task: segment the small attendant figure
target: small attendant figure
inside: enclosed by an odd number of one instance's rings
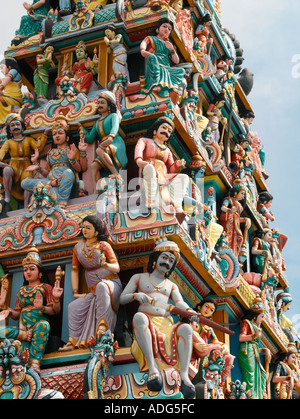
[[[261,324],[264,318],[264,310],[263,303],[260,297],[256,297],[253,302],[250,309],[245,315],[242,322],[239,339],[240,343],[238,358],[242,374],[243,382],[246,382],[246,391],[251,391],[251,399],[263,399],[267,398],[266,393],[266,387],[269,371],[269,364],[271,360],[271,354],[269,349],[260,347],[262,332]],[[261,354],[265,354],[265,365],[263,365],[260,358]]]

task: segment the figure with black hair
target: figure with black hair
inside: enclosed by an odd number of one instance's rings
[[[118,33],[116,28],[114,24],[111,24],[106,27],[104,40],[105,44],[109,47],[109,51],[113,53],[113,71],[115,75],[125,73],[128,79],[128,83],[130,82],[129,73],[127,63],[127,51],[123,43],[123,37],[121,33]]]
[[[134,340],[131,351],[139,365],[141,372],[149,371],[147,385],[149,390],[158,392],[164,387],[159,370],[172,366],[180,371],[181,381],[181,390],[185,398],[194,398],[195,390],[188,374],[193,345],[193,330],[189,323],[179,323],[175,324],[168,310],[170,298],[176,307],[194,312],[184,301],[177,286],[169,278],[180,258],[180,251],[176,243],[162,238],[156,245],[153,252],[150,256],[147,272],[134,275],[129,281],[122,293],[120,299],[122,306],[136,300],[139,304],[138,312],[133,317]]]
[[[107,330],[114,331],[116,324],[120,295],[122,291],[122,286],[118,275],[120,268],[117,258],[111,246],[108,242],[107,229],[104,221],[96,216],[86,216],[82,222],[82,229],[83,239],[77,243],[73,250],[73,254],[71,278],[74,300],[69,304],[68,311],[69,339],[66,345],[59,349],[62,351],[68,351],[80,348],[88,348],[88,341],[93,335],[98,340]],[[85,281],[89,291],[86,293],[79,293],[82,286],[80,282],[80,268],[84,268]]]
[[[22,79],[18,63],[16,59],[7,57],[0,62],[0,70],[4,77],[1,81],[0,86],[0,123],[4,123],[6,118],[13,110],[22,107]]]
[[[253,301],[250,308],[244,316],[242,321],[239,338],[240,344],[238,358],[242,374],[242,378],[246,385],[246,391],[251,391],[250,399],[262,399],[267,398],[266,391],[266,386],[269,373],[269,366],[271,359],[271,354],[269,349],[260,347],[262,332],[261,324],[265,316],[264,306],[260,297],[256,297]],[[264,366],[261,360],[261,355],[265,355],[265,359]]]
[[[273,197],[269,192],[265,191],[264,191],[259,194],[259,195],[257,203],[257,210],[260,216],[263,226],[265,228],[269,221],[274,222],[275,218],[272,212],[269,210],[271,206],[273,201]]]
[[[220,92],[213,100],[210,104],[207,110],[207,115],[209,120],[208,127],[211,128],[211,134],[214,142],[221,143],[219,144],[223,145],[223,141],[224,131],[226,127],[227,123],[227,118],[223,117],[221,109],[224,107],[226,98],[224,92]],[[221,136],[219,129],[219,123],[223,123],[223,130]]]
[[[212,19],[210,14],[206,13],[201,19],[199,24],[195,32],[196,37],[197,36],[198,40],[205,44],[204,48],[205,52],[205,54],[210,55],[211,48],[213,43],[213,38],[209,37],[210,34],[209,29],[212,23]],[[207,44],[209,44],[209,47],[207,51],[207,48]]]
[[[291,399],[295,398],[293,396],[296,387],[300,388],[300,381],[297,375],[297,349],[295,343],[290,342],[288,346],[288,350],[280,355],[276,365],[272,381],[274,385],[274,389],[275,399],[284,400]],[[296,398],[298,398],[296,393]]]
[[[135,160],[140,170],[140,176],[145,193],[146,205],[149,209],[161,206],[165,212],[172,212],[171,204],[175,209],[176,213],[183,214],[183,199],[186,194],[189,181],[189,176],[179,173],[183,168],[185,164],[184,159],[174,161],[172,153],[167,144],[174,130],[174,124],[169,118],[163,117],[155,122],[150,128],[145,137],[140,138],[137,143],[135,149]]]
[[[238,257],[240,254],[242,248],[244,248],[247,236],[247,233],[251,226],[251,221],[249,218],[243,217],[241,215],[244,209],[244,208],[241,202],[245,201],[246,194],[246,190],[244,184],[238,177],[234,182],[233,186],[230,190],[228,196],[225,198],[221,207],[221,211],[220,222],[224,229],[228,245],[232,250],[235,256]],[[241,223],[245,223],[244,233],[242,232]]]
[[[158,95],[162,97],[168,97],[171,91],[177,92],[185,76],[185,69],[171,65],[174,64],[179,64],[179,57],[176,52],[173,45],[169,39],[174,27],[173,22],[167,18],[161,18],[158,22],[149,35],[142,41],[140,46],[141,54],[146,60],[145,75],[145,83],[141,90],[142,94],[150,94],[153,90],[157,91]]]
[[[96,150],[96,157],[91,166],[93,181],[94,193],[96,194],[101,188],[98,182],[102,178],[111,175],[118,177],[120,170],[124,170],[126,168],[128,161],[125,144],[123,139],[119,134],[120,125],[122,116],[116,105],[117,101],[114,93],[107,90],[102,92],[98,95],[97,102],[99,118],[94,125],[90,132],[86,135],[85,140],[89,145],[96,140],[98,144]]]
[[[11,200],[11,196],[20,201],[24,201],[25,207],[29,201],[29,194],[24,191],[21,186],[23,180],[32,177],[32,173],[27,169],[30,165],[30,158],[32,151],[38,150],[42,151],[47,141],[37,141],[32,137],[24,136],[25,126],[23,119],[19,114],[13,113],[7,116],[5,120],[6,129],[8,138],[0,149],[0,163],[5,157],[7,153],[11,156],[8,164],[3,163],[4,167],[3,172],[3,180],[5,191],[5,199],[8,209]]]
[[[24,276],[24,283],[18,293],[15,308],[13,309],[5,305],[6,293],[1,290],[0,299],[1,318],[4,319],[10,317],[14,320],[18,320],[18,326],[0,326],[0,339],[9,339],[20,340],[22,344],[22,350],[28,348],[30,357],[29,366],[40,372],[40,368],[41,360],[47,344],[50,332],[50,326],[48,316],[57,315],[60,311],[60,299],[64,291],[56,281],[54,288],[51,286],[46,272],[43,267],[37,248],[33,247],[28,252],[27,257],[22,261]]]

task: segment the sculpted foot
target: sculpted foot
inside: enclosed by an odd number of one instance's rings
[[[181,385],[180,390],[184,397],[184,399],[194,399],[196,395],[195,388],[193,384],[191,382],[187,383],[185,383],[182,379],[181,381]]]
[[[149,374],[147,384],[147,386],[150,391],[159,392],[162,388],[163,386],[163,382],[161,377],[159,373],[157,372],[155,373]]]

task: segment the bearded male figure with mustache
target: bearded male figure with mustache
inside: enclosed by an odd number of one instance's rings
[[[174,306],[180,309],[193,311],[184,301],[176,284],[172,282],[169,278],[180,258],[180,251],[176,243],[162,238],[156,245],[153,252],[150,256],[147,272],[132,276],[120,297],[120,304],[124,305],[134,301],[139,301],[138,311],[133,318],[134,340],[131,351],[139,365],[141,372],[149,371],[147,386],[150,391],[159,392],[164,385],[159,371],[171,366],[179,370],[181,379],[181,391],[185,398],[192,399],[195,395],[195,389],[189,378],[188,373],[193,347],[193,330],[190,324],[179,322],[175,324],[168,310],[170,305],[169,300],[173,301]]]
[[[145,138],[140,138],[137,143],[135,149],[135,161],[140,169],[140,176],[146,200],[146,206],[149,208],[161,208],[166,212],[171,213],[175,210],[178,215],[184,213],[182,206],[184,196],[186,195],[189,179],[187,175],[178,173],[185,167],[185,159],[174,161],[173,155],[167,144],[174,130],[174,125],[173,121],[166,117],[162,117],[153,124],[148,131]]]
[[[20,183],[25,179],[32,176],[32,171],[27,170],[31,164],[30,156],[37,147],[40,153],[44,148],[46,144],[46,139],[36,140],[32,137],[24,135],[25,127],[24,121],[20,115],[15,113],[13,113],[8,115],[5,121],[7,135],[7,139],[1,148],[0,153],[0,165],[3,169],[3,180],[5,192],[6,211],[10,209],[10,201],[12,196],[19,201],[24,201],[24,208],[29,204],[29,193],[23,190]],[[2,161],[7,155],[11,156],[10,157],[9,163],[2,163]]]

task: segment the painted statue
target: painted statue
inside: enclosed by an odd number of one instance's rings
[[[44,269],[37,249],[31,248],[22,263],[24,275],[24,284],[19,290],[14,310],[5,304],[6,294],[1,292],[0,300],[1,314],[2,319],[10,317],[14,320],[18,321],[18,326],[1,326],[0,331],[0,339],[9,339],[20,340],[22,344],[22,350],[28,347],[29,355],[29,366],[40,372],[41,359],[43,355],[49,338],[50,328],[48,316],[54,315],[60,313],[60,298],[63,294],[63,290],[60,286],[57,280],[54,287],[51,286],[47,275]]]
[[[279,359],[276,365],[272,381],[274,385],[274,389],[275,399],[283,400],[292,399],[293,395],[294,388],[300,386],[299,379],[295,374],[297,359],[297,349],[295,344],[290,343],[288,347],[288,351],[280,355]]]
[[[204,48],[204,53],[208,55],[210,55],[211,48],[213,43],[213,38],[209,37],[210,34],[209,29],[212,23],[212,19],[209,13],[206,13],[202,18],[195,32],[196,37],[197,36],[198,40],[205,43]],[[207,48],[207,43],[209,46],[209,48]]]
[[[245,199],[246,193],[245,187],[238,177],[234,182],[234,186],[230,189],[228,197],[226,197],[222,204],[221,211],[220,222],[224,229],[229,247],[233,250],[234,255],[238,258],[241,253],[242,249],[245,247],[245,243],[248,231],[251,226],[251,220],[247,218],[241,216],[243,209],[241,202]],[[244,234],[242,231],[241,227],[241,223],[245,223]]]
[[[169,206],[172,205],[179,214],[184,212],[182,207],[189,181],[189,176],[179,173],[183,168],[185,164],[185,160],[174,160],[172,153],[166,143],[170,138],[174,129],[174,123],[168,118],[162,117],[153,124],[148,131],[145,138],[140,138],[137,143],[135,149],[135,161],[139,168],[146,199],[146,207],[151,208],[158,207],[160,202],[166,212],[170,211]]]
[[[159,96],[164,97],[168,97],[171,91],[177,91],[183,81],[185,74],[185,69],[170,65],[173,64],[179,64],[179,58],[175,50],[173,44],[168,40],[173,30],[174,26],[173,22],[167,18],[161,18],[151,32],[141,43],[140,47],[142,56],[146,59],[145,76],[145,83],[141,90],[142,94],[150,94],[153,90],[157,91]]]
[[[8,57],[3,59],[0,63],[0,71],[5,76],[1,79],[0,88],[0,123],[4,123],[7,116],[11,113],[16,109],[21,108],[22,104],[22,79],[19,67],[17,61],[13,58]]]
[[[21,20],[19,29],[15,33],[15,37],[12,41],[12,45],[17,45],[31,37],[38,34],[42,31],[42,21],[46,18],[50,8],[50,0],[33,0],[32,5],[24,1],[23,5],[27,12],[27,15],[22,17]]]
[[[147,385],[149,390],[159,392],[162,388],[163,382],[159,371],[171,365],[180,371],[181,383],[181,391],[186,399],[195,397],[195,391],[188,374],[193,345],[193,330],[190,324],[184,323],[175,324],[168,310],[170,298],[176,307],[186,310],[190,307],[184,302],[177,286],[169,278],[171,273],[175,268],[180,256],[180,250],[174,242],[163,239],[156,244],[153,252],[150,256],[147,272],[134,275],[129,281],[121,295],[120,300],[121,305],[135,301],[139,303],[138,311],[133,318],[134,341],[132,347],[132,353],[139,365],[140,371],[149,371]]]
[[[260,193],[258,198],[257,205],[257,210],[260,216],[262,223],[263,227],[266,227],[269,222],[274,222],[275,218],[273,214],[270,210],[273,201],[273,197],[269,192],[265,191]]]
[[[96,149],[97,156],[91,166],[92,170],[94,190],[94,193],[97,193],[98,188],[97,184],[100,179],[109,175],[113,175],[118,176],[120,171],[126,168],[128,161],[126,151],[126,147],[123,139],[119,134],[120,123],[122,117],[116,106],[116,97],[111,91],[103,91],[99,94],[97,102],[99,118],[89,133],[85,136],[85,141],[90,144],[96,140],[98,141],[98,145]]]
[[[250,144],[248,138],[241,134],[235,139],[235,143],[232,150],[232,156],[231,160],[230,167],[234,173],[234,175],[240,177],[238,178],[243,179],[245,174],[245,166],[249,163],[250,159],[248,154],[251,150]]]
[[[223,145],[223,141],[226,125],[227,127],[227,120],[222,114],[221,110],[225,103],[225,96],[223,92],[221,92],[214,98],[212,102],[209,106],[207,110],[207,114],[209,121],[208,126],[211,130],[211,134],[214,142],[220,143],[220,145]],[[222,123],[223,127],[222,133],[220,135],[219,126],[220,121]]]
[[[53,56],[54,48],[51,44],[47,44],[42,48],[42,52],[36,56],[37,67],[34,73],[34,80],[35,92],[38,99],[47,99],[48,95],[49,81],[49,71],[50,67],[55,68],[55,63],[54,65]]]
[[[268,226],[261,230],[257,231],[256,236],[252,242],[252,250],[251,248],[252,259],[253,271],[262,275],[262,282],[261,287],[264,288],[264,285],[269,285],[275,290],[278,283],[276,272],[274,268],[273,259],[271,250],[272,230]]]
[[[47,154],[47,168],[41,167],[39,160],[39,152],[37,148],[31,159],[33,165],[29,168],[35,173],[40,173],[44,178],[28,178],[23,180],[21,185],[23,189],[32,192],[37,185],[41,183],[46,184],[50,181],[56,195],[56,205],[59,205],[63,208],[65,208],[70,197],[75,178],[74,173],[87,170],[87,164],[86,153],[87,145],[81,135],[78,148],[73,144],[69,145],[69,125],[64,117],[58,116],[52,128],[53,141],[54,145]],[[45,142],[50,129],[46,129],[42,137]]]
[[[4,164],[3,175],[3,180],[5,191],[5,200],[9,208],[9,204],[12,196],[19,201],[24,201],[25,206],[29,203],[29,194],[25,193],[21,186],[24,179],[31,178],[32,174],[28,169],[30,165],[30,154],[36,150],[42,151],[46,143],[46,140],[38,142],[32,137],[24,136],[25,126],[22,118],[17,114],[14,113],[7,116],[5,122],[8,139],[5,142],[1,148],[0,153],[0,162],[5,158],[6,154],[10,154],[10,159],[8,164],[2,163]]]
[[[42,383],[40,375],[32,368],[28,366],[29,356],[29,352],[27,348],[23,349],[20,340],[6,339],[0,343],[0,399],[5,400],[20,399],[18,400],[43,399],[65,399],[62,393],[55,390],[42,388]]]
[[[82,228],[83,240],[79,241],[74,248],[73,254],[71,280],[74,298],[74,301],[69,304],[68,311],[69,339],[67,343],[59,350],[66,351],[88,347],[88,340],[93,335],[98,341],[101,336],[109,330],[113,333],[116,323],[120,295],[122,291],[122,286],[118,275],[120,268],[116,255],[107,240],[106,227],[104,221],[95,216],[88,216],[83,219]],[[88,293],[80,293],[80,281],[79,270],[81,266],[84,270],[85,274],[85,281],[88,288]]]
[[[129,74],[127,64],[127,51],[123,43],[123,37],[119,32],[118,34],[115,25],[110,25],[106,27],[104,41],[105,43],[113,54],[113,70],[114,74],[123,73],[127,75],[129,82]]]
[[[229,355],[229,350],[226,344],[219,341],[212,327],[202,324],[198,322],[193,322],[193,328],[196,333],[201,339],[202,344],[197,345],[198,339],[194,339],[194,353],[201,357],[208,353],[214,349],[218,349],[222,351],[223,355]],[[206,296],[195,308],[195,311],[205,318],[211,319],[213,315],[216,311],[218,306],[215,300]],[[229,364],[229,358],[228,361]]]
[[[196,376],[194,377],[193,382],[195,385],[196,395],[196,399],[225,399],[224,394],[222,388],[220,388],[220,384],[222,371],[224,367],[224,361],[221,350],[213,349],[210,353],[206,355],[201,358],[199,366],[199,370]]]
[[[264,318],[264,308],[261,298],[257,297],[253,302],[250,309],[246,313],[242,320],[240,333],[239,337],[240,345],[238,356],[239,364],[241,369],[243,381],[246,383],[246,391],[251,391],[250,399],[263,399],[267,398],[266,391],[266,387],[269,371],[269,364],[271,360],[271,355],[269,349],[260,347],[260,343],[262,335],[262,331],[261,324]],[[260,355],[265,354],[265,362],[263,362]]]
[[[88,56],[86,46],[81,40],[75,47],[76,60],[73,66],[71,72],[69,68],[66,68],[66,63],[64,63],[63,68],[63,77],[60,77],[55,80],[56,85],[60,86],[62,80],[64,76],[72,77],[75,89],[77,94],[82,93],[87,95],[89,92],[92,85],[93,79],[93,72],[95,68],[97,68],[98,63],[98,59],[95,53],[92,61]]]
[[[213,328],[207,325],[202,324],[201,322],[193,322],[192,325],[194,330],[193,339],[193,358],[200,358],[200,360],[216,350],[214,357],[218,354],[222,359],[222,363],[218,369],[218,379],[216,387],[213,386],[220,397],[223,397],[223,387],[225,382],[225,378],[229,375],[230,371],[233,367],[234,359],[235,357],[230,354],[228,346],[222,342],[219,341]],[[206,297],[195,307],[195,311],[199,313],[204,318],[211,319],[218,306],[214,299]]]

